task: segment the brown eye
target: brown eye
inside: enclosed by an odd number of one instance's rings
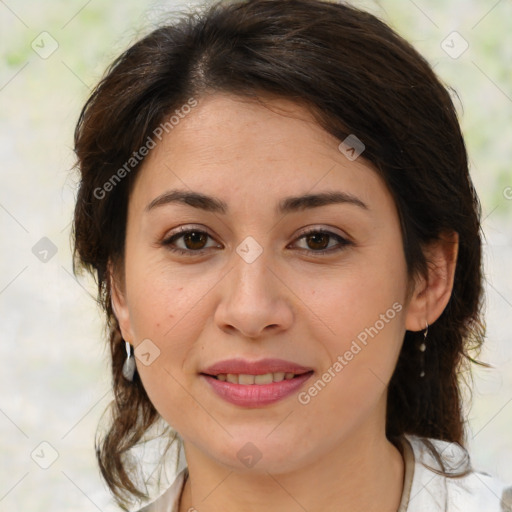
[[[325,233],[313,233],[315,234],[307,235],[305,238],[309,247],[315,250],[324,250],[328,247],[330,236]]]
[[[316,255],[332,253],[342,250],[351,243],[353,243],[339,235],[326,230],[315,229],[305,233],[296,240],[300,241],[304,239],[306,247],[299,248]]]
[[[183,240],[187,248],[193,250],[198,250],[203,249],[207,241],[208,237],[207,233],[196,231],[191,231],[184,235],[183,236]]]
[[[213,239],[207,232],[197,229],[182,229],[177,233],[172,235],[160,243],[171,251],[192,256],[200,254],[213,247],[220,247],[215,245],[207,247],[208,239]]]

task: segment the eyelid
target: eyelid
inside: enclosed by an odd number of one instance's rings
[[[205,226],[198,224],[187,224],[178,227],[173,230],[168,234],[164,238],[164,240],[172,237],[178,234],[185,233],[193,231],[203,232],[213,237]]]
[[[302,229],[296,237],[301,237],[313,233],[323,233],[338,236],[342,238],[348,242],[351,241],[350,236],[344,232],[340,232],[339,229],[332,226],[326,225],[310,225]]]

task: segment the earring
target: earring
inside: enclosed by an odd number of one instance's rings
[[[426,323],[426,328],[423,334],[423,340],[419,347],[419,349],[421,353],[421,359],[420,364],[421,368],[420,375],[421,378],[425,377],[425,359],[426,343],[426,339],[428,334],[428,330],[429,326],[427,321]]]
[[[133,379],[136,368],[135,360],[131,353],[131,345],[125,341],[125,345],[127,356],[122,369],[122,373],[125,379],[131,382]]]

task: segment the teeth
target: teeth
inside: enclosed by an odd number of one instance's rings
[[[227,382],[234,383],[238,383],[238,376],[234,374],[227,374]]]
[[[276,372],[274,373],[269,373],[261,375],[237,374],[219,374],[215,377],[221,381],[227,381],[227,382],[245,385],[258,384],[256,385],[268,384],[275,382],[279,382],[283,380],[291,380],[295,375],[294,373],[284,372]]]

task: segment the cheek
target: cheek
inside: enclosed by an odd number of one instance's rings
[[[126,259],[126,289],[132,330],[135,338],[136,354],[138,344],[152,342],[147,347],[158,356],[150,359],[150,364],[146,365],[144,358],[137,358],[137,368],[148,396],[160,414],[173,426],[176,418],[188,417],[191,412],[200,414],[200,410],[195,411],[197,404],[183,386],[188,387],[190,378],[195,371],[190,365],[197,360],[196,353],[203,348],[197,341],[201,339],[201,333],[211,318],[212,305],[208,301],[210,292],[219,281],[219,276],[202,271],[197,267],[170,268],[170,264],[159,261],[150,262],[148,258],[138,260],[132,252],[132,257]]]
[[[305,294],[308,298],[308,304],[322,322],[326,326],[332,340],[331,346],[343,350],[350,341],[360,336],[363,342],[366,330],[377,324],[377,329],[384,335],[391,338],[403,329],[404,319],[400,313],[405,307],[404,303],[406,294],[406,275],[405,264],[398,255],[395,260],[382,258],[369,259],[365,262],[346,269],[339,273],[311,284],[311,291]]]
[[[310,385],[304,389],[298,397],[298,401],[303,407],[304,421],[313,423],[317,422],[316,418],[322,417],[326,420],[319,425],[318,438],[328,438],[332,433],[332,426],[337,424],[337,434],[341,437],[358,428],[371,416],[378,417],[377,410],[382,405],[389,381],[394,371],[404,335],[404,319],[403,306],[400,301],[392,302],[393,293],[377,295],[373,294],[366,295],[361,290],[360,294],[352,293],[352,303],[344,293],[338,297],[337,307],[333,309],[331,318],[328,322],[335,332],[321,340],[328,354],[328,358]],[[365,307],[357,307],[356,298],[368,298]]]
[[[319,311],[323,323],[330,328],[322,330],[329,333],[321,341],[330,357],[322,369],[325,382],[330,391],[322,394],[325,406],[335,402],[349,413],[353,406],[355,410],[363,404],[376,399],[382,394],[393,373],[405,332],[405,304],[407,276],[405,260],[401,252],[379,250],[364,261],[336,277],[336,285],[322,283],[311,297],[318,297],[311,307],[312,311]],[[318,387],[323,390],[321,382]]]
[[[155,261],[150,261],[146,258],[138,258],[134,255],[131,259],[127,258],[126,285],[131,323],[136,339],[147,338],[153,338],[160,341],[177,337],[177,333],[186,329],[189,335],[199,326],[197,321],[201,311],[201,302],[210,288],[215,285],[215,276],[210,276],[206,273],[200,272],[200,268],[171,266],[161,258]]]
[[[152,274],[148,272],[143,280],[137,283],[138,293],[130,303],[130,313],[134,334],[141,347],[149,339],[157,356],[146,365],[143,357],[137,359],[137,370],[140,376],[145,390],[152,403],[159,413],[171,426],[182,425],[183,419],[200,414],[197,404],[186,390],[189,386],[190,371],[186,369],[192,359],[193,351],[200,346],[194,342],[199,339],[202,326],[207,319],[201,314],[200,299],[207,291],[203,289],[204,284],[186,287],[177,279],[173,279],[163,273]]]

